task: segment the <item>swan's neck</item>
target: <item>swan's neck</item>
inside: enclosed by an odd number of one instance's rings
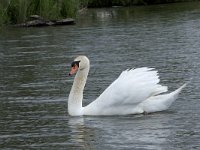
[[[76,75],[74,80],[73,85],[70,92],[68,102],[68,111],[70,115],[74,116],[78,116],[83,115],[83,109],[82,104],[83,96],[83,92],[86,82],[89,70],[90,69],[84,68],[86,69],[80,70],[78,71]]]

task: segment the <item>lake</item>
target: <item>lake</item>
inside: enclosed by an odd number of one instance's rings
[[[99,150],[105,149],[114,150],[134,149],[141,150],[167,150],[171,149],[176,150],[200,149],[200,74],[200,2],[186,3],[131,7],[125,8],[121,7],[97,9],[89,9],[78,16],[76,26],[71,26],[36,28],[12,28],[12,27],[1,29],[0,36],[0,149],[4,150],[11,149],[81,149],[86,150],[90,149]],[[105,88],[115,80],[123,70],[130,68],[145,67],[143,66],[156,68],[159,72],[162,85],[167,85],[170,92],[176,89],[186,82],[191,81],[183,90],[179,97],[167,111],[145,115],[138,115],[99,117],[69,117],[67,110],[67,101],[69,92],[73,82],[73,77],[68,77],[71,62],[77,55],[86,55],[90,58],[91,68],[84,94],[84,106],[91,102],[103,92]]]

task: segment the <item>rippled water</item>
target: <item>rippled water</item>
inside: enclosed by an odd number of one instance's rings
[[[54,27],[44,28],[12,28],[1,30],[0,37],[0,149],[119,149],[151,149],[155,150],[166,149],[200,149],[199,139],[200,139],[200,99],[200,58],[200,3],[183,3],[179,4],[162,5],[128,8],[90,9],[78,18],[77,25],[73,26]],[[67,112],[67,98],[74,78],[67,76],[72,59],[81,54],[85,54],[90,58],[91,64],[91,70],[84,94],[84,105],[88,104],[98,96],[124,69],[132,67],[144,67],[142,66],[154,67],[159,70],[161,78],[161,83],[168,86],[170,91],[174,90],[185,82],[191,80],[191,82],[183,91],[177,100],[173,104],[168,111],[147,115],[138,115],[103,117],[70,117]]]

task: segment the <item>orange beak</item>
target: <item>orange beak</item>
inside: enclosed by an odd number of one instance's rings
[[[78,71],[78,66],[75,64],[73,67],[72,65],[69,75],[70,76],[74,74]]]

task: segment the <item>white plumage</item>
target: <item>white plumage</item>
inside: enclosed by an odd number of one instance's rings
[[[79,66],[77,72],[70,94],[69,98],[68,107],[69,114],[73,116],[86,115],[118,115],[137,114],[146,112],[147,113],[161,111],[168,109],[171,104],[175,100],[182,89],[187,84],[185,84],[175,91],[171,93],[167,94],[162,94],[167,91],[167,86],[163,86],[159,84],[159,77],[157,71],[152,68],[148,68],[146,67],[126,70],[122,72],[118,78],[94,101],[85,107],[82,107],[83,91],[87,78],[89,70],[90,64],[88,58],[85,56],[80,56],[75,59],[76,62],[79,61]]]

